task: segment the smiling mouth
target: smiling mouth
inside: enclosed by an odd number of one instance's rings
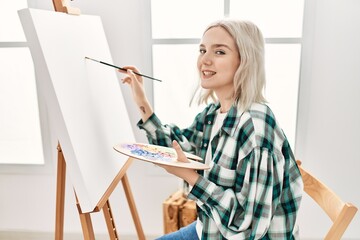
[[[207,77],[210,76],[212,76],[216,74],[216,72],[212,71],[202,71],[202,74]]]

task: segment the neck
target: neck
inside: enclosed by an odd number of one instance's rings
[[[219,99],[220,105],[220,113],[225,113],[229,111],[233,104],[234,103],[233,98],[229,99],[231,98],[227,99]]]
[[[220,108],[220,112],[223,113],[228,112],[231,107],[232,106],[234,102],[233,89],[231,88],[232,89],[228,89],[221,91],[216,91],[215,89],[215,94],[217,97],[219,101],[221,106]]]

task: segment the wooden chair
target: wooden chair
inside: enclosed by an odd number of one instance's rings
[[[342,236],[355,215],[358,209],[352,204],[344,201],[335,193],[329,188],[301,166],[301,161],[297,160],[298,165],[303,179],[304,185],[304,190],[310,197],[314,199],[317,203],[331,219],[333,223],[330,229],[323,240],[339,240]]]

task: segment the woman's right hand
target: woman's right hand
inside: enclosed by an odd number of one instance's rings
[[[127,75],[122,79],[122,83],[128,84],[131,88],[134,101],[138,105],[143,121],[145,121],[152,115],[153,111],[148,100],[146,96],[142,77],[134,74],[134,72],[139,72],[137,68],[133,66],[124,66],[123,68],[127,69],[127,71],[121,70],[118,71]]]
[[[133,72],[139,72],[137,68],[133,66],[126,66],[122,67],[128,71],[120,70],[118,71],[127,75],[122,79],[122,83],[126,83],[127,84],[131,87],[132,93],[134,100],[137,105],[141,105],[145,100],[146,102],[146,97],[143,82],[143,78],[140,76],[135,75]]]

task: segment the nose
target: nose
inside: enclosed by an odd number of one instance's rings
[[[206,53],[199,55],[199,63],[205,65],[210,65],[212,64],[212,60],[210,55],[207,51]]]

